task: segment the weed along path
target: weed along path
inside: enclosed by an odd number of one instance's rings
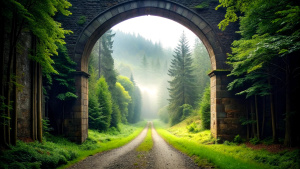
[[[152,122],[148,122],[147,127],[141,132],[142,133],[125,146],[109,151],[101,153],[91,156],[80,162],[70,167],[70,169],[89,169],[93,168],[102,169],[116,169],[120,168],[125,169],[139,168],[154,169],[172,169],[199,168],[193,161],[192,159],[175,149],[169,145],[161,138],[153,127]]]

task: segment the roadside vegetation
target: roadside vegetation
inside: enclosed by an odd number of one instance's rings
[[[209,130],[201,130],[201,123],[198,116],[192,116],[178,124],[168,128],[168,125],[160,121],[154,121],[154,125],[159,135],[163,137],[166,141],[177,149],[190,156],[191,156],[198,165],[204,167],[209,166],[213,166],[219,168],[230,168],[234,169],[238,168],[240,169],[245,168],[292,168],[296,169],[300,167],[299,154],[299,150],[285,150],[280,152],[274,153],[269,152],[265,150],[254,150],[248,147],[243,143],[235,143],[240,141],[238,135],[235,140],[237,142],[230,142],[226,141],[222,144],[217,144],[217,140],[212,137]],[[191,125],[200,130],[196,132],[190,130]]]
[[[25,168],[56,168],[62,166],[59,168],[64,168],[84,159],[89,156],[101,152],[113,149],[124,145],[129,142],[133,139],[142,131],[147,122],[143,121],[133,125],[129,125],[119,124],[120,131],[114,129],[110,129],[104,132],[99,132],[95,130],[89,130],[89,135],[87,140],[83,144],[79,145],[75,143],[71,142],[63,137],[55,136],[48,134],[44,137],[44,143],[35,142],[27,143],[20,141],[18,141],[16,146],[11,146],[10,150],[6,150],[4,154],[1,150],[0,159],[0,168]]]
[[[136,151],[141,152],[147,152],[151,150],[153,146],[152,133],[152,128],[151,130],[152,125],[149,129],[148,127],[147,135],[144,140],[136,149]]]

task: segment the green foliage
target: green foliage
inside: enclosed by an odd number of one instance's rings
[[[57,99],[63,101],[67,101],[78,97],[75,93],[75,80],[72,74],[75,72],[75,67],[76,63],[68,56],[68,52],[66,46],[59,44],[57,44],[58,48],[57,53],[58,51],[58,55],[53,56],[52,58],[55,63],[54,67],[58,74],[52,74],[54,73],[48,74],[42,74],[46,77],[47,81],[47,85],[45,86],[46,92],[49,95],[50,99]]]
[[[181,36],[177,47],[175,48],[173,58],[169,69],[168,74],[172,79],[169,82],[171,88],[168,88],[170,97],[169,102],[169,111],[171,123],[173,125],[179,122],[182,118],[183,114],[181,106],[185,104],[190,104],[188,105],[194,106],[198,96],[196,88],[196,83],[192,65],[192,60],[187,40],[184,31]]]
[[[232,65],[233,69],[230,75],[237,77],[234,81],[229,84],[228,88],[231,90],[238,87],[241,91],[237,94],[244,94],[248,97],[256,94],[261,96],[268,95],[272,86],[268,85],[268,79],[273,78],[280,79],[278,71],[284,71],[285,67],[278,64],[277,59],[284,59],[295,51],[299,51],[300,47],[299,38],[300,40],[300,33],[299,29],[300,19],[299,15],[300,11],[299,6],[293,6],[291,1],[286,0],[284,1],[277,0],[266,3],[265,1],[260,0],[258,1],[248,1],[246,2],[238,1],[238,4],[233,4],[236,1],[231,1],[232,4],[227,4],[229,6],[233,5],[236,6],[241,3],[242,8],[236,8],[236,10],[243,12],[244,16],[240,18],[240,31],[242,38],[233,42],[232,54],[228,59],[228,63]]]
[[[194,122],[192,123],[185,128],[187,128],[189,132],[198,133],[200,131],[196,123]]]
[[[134,95],[133,100],[134,98],[134,112],[132,122],[135,123],[139,121],[140,121],[141,111],[142,103],[142,99],[140,90],[138,86],[135,86]]]
[[[164,123],[168,123],[169,121],[168,106],[165,106],[161,108],[162,109],[159,109],[158,113],[160,121],[161,119]]]
[[[163,137],[166,141],[177,149],[190,156],[197,161],[204,162],[202,163],[209,162],[209,166],[214,166],[218,168],[230,168],[234,169],[238,168],[240,169],[245,168],[295,168],[293,169],[299,168],[300,164],[300,154],[298,149],[293,151],[284,151],[277,153],[271,153],[267,151],[263,150],[255,150],[247,148],[244,144],[238,145],[228,142],[228,141],[224,144],[211,144],[205,145],[200,143],[198,134],[202,133],[202,132],[195,134],[186,134],[186,126],[183,126],[183,124],[187,124],[182,122],[170,128],[165,129],[162,123],[154,120],[154,125],[159,135]],[[206,131],[210,134],[209,130]]]
[[[4,1],[6,7],[2,14],[9,20],[17,19],[18,24],[20,30],[29,30],[37,38],[36,53],[30,57],[41,64],[43,68],[43,72],[48,73],[52,72],[57,73],[55,69],[51,66],[54,62],[50,57],[57,54],[58,44],[62,45],[65,44],[64,39],[66,34],[70,34],[72,31],[65,30],[61,27],[61,23],[57,22],[53,18],[57,12],[67,16],[71,14],[67,9],[72,5],[66,0],[55,1],[47,0],[43,0],[38,3],[34,3],[34,2],[30,0],[26,1],[19,1],[12,0],[8,1]],[[17,13],[13,14],[15,10]]]
[[[101,76],[104,76],[108,85],[109,85],[109,89],[112,93],[113,91],[117,80],[116,76],[117,77],[114,66],[114,59],[112,58],[112,54],[113,50],[112,49],[113,45],[113,41],[112,38],[113,38],[115,34],[114,33],[113,35],[111,30],[109,30],[100,38],[101,46],[102,46],[101,50],[101,54],[100,58],[101,62],[100,72]],[[115,99],[114,97],[113,95],[113,99]]]
[[[82,15],[83,16],[80,16],[77,22],[78,25],[84,25],[82,24],[86,23],[86,16]]]
[[[147,122],[142,122],[135,125],[121,125],[121,131],[117,132],[111,132],[111,131],[100,133],[94,130],[89,130],[88,138],[83,144],[79,145],[75,143],[71,142],[64,138],[55,136],[49,134],[44,140],[43,143],[35,142],[30,143],[26,143],[18,141],[16,146],[11,146],[10,149],[6,150],[0,152],[0,168],[22,168],[26,169],[37,168],[56,168],[62,165],[70,165],[80,161],[85,158],[94,154],[105,151],[122,146],[129,142],[137,136],[143,129],[146,123]],[[105,142],[103,140],[109,140]]]
[[[44,118],[43,120],[42,118],[42,123],[43,133],[44,135],[48,135],[50,131],[54,130],[53,129],[50,125],[50,120],[48,118]]]
[[[133,83],[129,78],[125,76],[120,76],[120,74],[117,78],[117,82],[119,82],[124,88],[128,93],[131,98],[131,101],[129,102],[127,108],[128,106],[128,112],[127,121],[131,123],[135,122],[134,121],[134,105],[136,101],[134,93],[135,87]]]
[[[121,121],[121,113],[118,105],[113,99],[112,103],[112,107],[113,111],[111,117],[111,127],[115,127],[115,128],[119,129],[119,125],[118,125]]]
[[[243,140],[240,135],[236,135],[233,141],[235,143],[239,144],[243,142]]]
[[[210,85],[206,85],[208,86],[206,87],[203,95],[200,102],[200,108],[199,113],[201,121],[202,121],[201,126],[204,129],[209,129],[210,127],[210,119],[211,115],[210,110]]]
[[[200,99],[202,96],[206,86],[210,81],[209,76],[206,75],[209,73],[207,73],[211,68],[210,58],[206,49],[203,43],[198,39],[197,39],[194,44],[193,57],[194,59],[192,65],[193,65],[197,84],[198,91],[200,92],[199,97]]]
[[[256,137],[255,137],[251,139],[250,140],[249,142],[254,145],[256,145],[260,143],[260,139]]]
[[[131,101],[131,98],[129,94],[124,88],[121,84],[122,83],[117,82],[116,85],[115,89],[115,93],[118,97],[116,98],[116,102],[118,105],[119,109],[121,113],[121,121],[125,124],[127,123],[128,111],[128,105]]]
[[[92,94],[89,100],[90,104],[91,102],[90,108],[91,106],[90,110],[92,110],[89,114],[89,126],[94,129],[101,130],[106,130],[109,128],[111,121],[112,108],[112,104],[111,95],[109,91],[108,86],[103,76],[97,81],[96,97]],[[97,98],[97,100],[94,99]]]
[[[225,30],[225,29],[229,24],[231,22],[236,22],[238,19],[237,12],[241,12],[241,13],[245,12],[250,5],[253,0],[219,0],[220,4],[216,7],[216,11],[217,10],[222,7],[226,7],[226,10],[225,19],[222,20],[218,25],[219,29]]]
[[[193,107],[191,105],[187,104],[182,104],[184,105],[180,106],[180,109],[182,112],[181,122],[183,120],[191,114],[192,114],[193,110]]]

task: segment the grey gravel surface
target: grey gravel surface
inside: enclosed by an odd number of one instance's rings
[[[158,135],[156,131],[153,127],[151,121],[147,127],[143,130],[139,136],[126,145],[116,149],[101,153],[91,156],[80,162],[70,167],[70,169],[95,169],[93,168],[102,169],[129,169],[133,168],[152,169],[186,169],[199,168],[193,161],[193,160],[184,154],[175,149],[169,145]],[[135,150],[144,139],[146,136],[148,128],[152,130],[153,148],[148,152],[139,152]]]

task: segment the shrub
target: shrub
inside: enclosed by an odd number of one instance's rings
[[[234,143],[235,143],[239,144],[243,142],[242,137],[241,139],[240,135],[236,135],[234,139]]]
[[[199,115],[200,113],[200,118],[202,122],[202,126],[200,126],[204,129],[210,129],[210,86],[208,85],[205,89],[205,90],[201,99],[200,106]]]
[[[191,123],[191,124],[187,126],[188,131],[191,132],[196,133],[200,131],[195,122]]]
[[[256,145],[260,143],[260,140],[256,137],[255,137],[251,139],[250,140],[249,142],[254,145]]]
[[[191,105],[187,104],[182,104],[184,105],[180,106],[181,111],[182,109],[182,114],[181,121],[182,121],[192,113],[193,109]]]

